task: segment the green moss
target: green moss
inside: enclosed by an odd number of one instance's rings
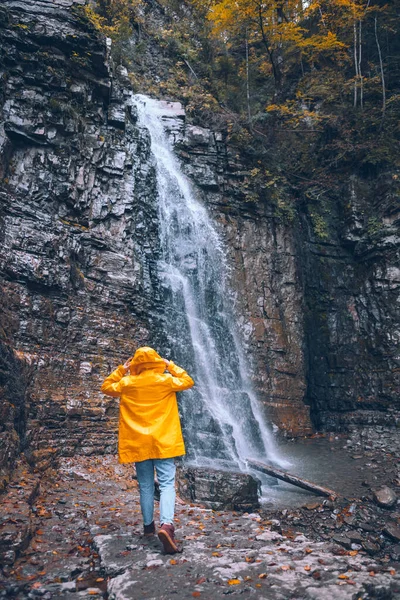
[[[367,227],[367,231],[370,236],[375,236],[379,234],[382,231],[383,227],[382,221],[379,218],[375,217],[370,217],[368,221]]]
[[[319,240],[326,240],[329,236],[327,223],[323,216],[315,212],[310,212],[310,215],[314,233]]]

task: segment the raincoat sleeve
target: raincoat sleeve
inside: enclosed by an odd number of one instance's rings
[[[172,391],[182,391],[190,388],[194,386],[194,382],[192,378],[188,374],[185,370],[176,365],[171,361],[170,361],[168,366],[168,370],[172,376],[171,381]]]
[[[112,373],[106,378],[101,387],[101,391],[105,394],[110,396],[117,397],[121,395],[122,387],[122,379],[125,375],[125,369],[123,365],[121,365]]]

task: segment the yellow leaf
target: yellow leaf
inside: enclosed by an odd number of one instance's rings
[[[356,550],[351,550],[353,551],[349,551],[349,555],[352,556],[356,556],[358,553],[358,551]]]
[[[259,574],[258,578],[261,579],[265,579],[267,577],[267,573],[262,573],[260,574]]]
[[[173,559],[172,559],[169,561],[171,565],[176,565],[177,563],[177,561]]]
[[[242,582],[238,579],[232,579],[228,581],[228,585],[237,585],[241,583]]]
[[[337,577],[340,579],[345,580],[349,578],[347,575],[343,574],[342,574]]]

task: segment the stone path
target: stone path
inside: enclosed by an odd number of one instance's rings
[[[384,537],[379,519],[389,520],[395,529],[400,518],[396,510],[373,509],[361,500],[342,500],[335,504],[318,499],[306,509],[243,514],[226,511],[217,512],[188,504],[177,505],[176,532],[183,545],[183,553],[172,557],[163,555],[158,538],[143,538],[136,480],[132,480],[130,467],[118,465],[114,456],[62,459],[61,469],[42,481],[41,491],[32,508],[35,532],[28,547],[12,565],[4,567],[0,588],[0,598],[33,599],[37,598],[69,600],[107,597],[111,600],[172,599],[201,598],[211,600],[228,596],[271,600],[368,599],[393,600],[400,597],[400,563],[396,553],[396,540]],[[362,526],[384,541],[368,551],[368,532]],[[13,491],[19,493],[18,485]]]

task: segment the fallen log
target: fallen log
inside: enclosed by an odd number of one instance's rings
[[[330,489],[314,483],[271,466],[261,462],[250,459],[246,459],[247,464],[252,468],[262,472],[293,485],[312,492],[318,495],[326,496],[335,499],[339,496],[337,493]]]

